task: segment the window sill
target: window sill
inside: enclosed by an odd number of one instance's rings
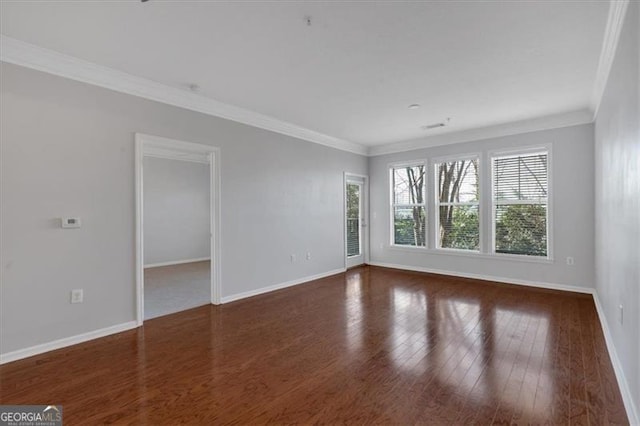
[[[415,253],[422,253],[430,255],[435,255],[454,256],[496,260],[544,264],[553,264],[554,262],[553,258],[543,257],[537,257],[522,255],[496,254],[481,253],[476,251],[468,251],[457,249],[433,249],[424,247],[388,245],[387,248],[393,251],[401,251]]]

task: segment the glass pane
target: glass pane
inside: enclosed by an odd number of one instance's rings
[[[478,202],[478,159],[472,159],[470,160],[463,160],[450,162],[438,163],[439,202]]]
[[[547,198],[547,183],[548,169],[547,154],[543,154],[527,155],[523,156],[498,158],[494,159],[494,192],[496,200],[538,200]]]
[[[479,250],[479,207],[475,205],[473,206],[441,206],[439,212],[440,234],[440,248],[446,248],[474,250]]]
[[[517,205],[504,205],[496,206],[495,219],[495,245],[497,253],[504,253],[537,256],[547,256],[547,236],[546,232],[547,218],[547,206],[539,204],[519,204]]]
[[[394,244],[400,245],[419,246],[425,247],[426,215],[424,206],[417,206],[415,207],[394,207]]]
[[[409,167],[393,168],[393,180],[394,204],[420,204],[424,203],[425,176],[425,166],[413,166]]]
[[[347,184],[347,257],[360,255],[360,186],[355,184]]]

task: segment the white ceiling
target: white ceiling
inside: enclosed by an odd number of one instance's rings
[[[424,137],[530,119],[590,108],[609,7],[609,1],[536,1],[386,2],[163,2],[159,1],[93,2],[14,2],[2,0],[0,30],[7,36],[168,85],[187,89],[187,84],[198,84],[201,95],[279,119],[320,133],[367,146],[375,146]],[[420,126],[441,121],[451,116],[450,126],[425,132]],[[421,108],[409,111],[408,104],[420,103]],[[305,16],[311,16],[311,26],[306,25]]]

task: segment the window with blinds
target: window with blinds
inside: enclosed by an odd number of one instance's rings
[[[424,164],[395,166],[390,169],[392,198],[391,207],[392,229],[393,233],[392,240],[393,244],[400,245],[422,247],[426,247],[426,177]]]
[[[479,251],[480,238],[478,158],[474,158],[436,163],[435,169],[437,176],[438,191],[436,199],[436,203],[438,214],[437,220],[438,224],[437,247],[442,248]]]
[[[518,155],[496,156],[492,158],[493,220],[494,247],[495,253],[535,256],[548,256],[548,151]]]

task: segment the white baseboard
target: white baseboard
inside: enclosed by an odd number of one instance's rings
[[[137,327],[137,321],[132,321],[120,324],[61,339],[6,353],[0,355],[0,364],[3,364],[48,352],[99,338],[129,330]]]
[[[181,264],[191,263],[195,262],[208,261],[212,258],[208,257],[205,257],[203,258],[185,259],[181,260],[173,261],[162,262],[150,264],[145,264],[144,266],[145,270],[147,268],[176,265]]]
[[[110,335],[129,330],[138,327],[137,321],[132,321],[125,323],[116,325],[61,339],[6,353],[0,355],[0,364],[3,364],[48,352]],[[301,278],[247,292],[240,293],[222,298],[221,303],[227,303],[265,293],[293,286],[318,279],[345,272],[346,268],[340,268],[331,271]]]
[[[619,358],[615,347],[613,343],[613,338],[602,306],[596,291],[593,296],[597,311],[603,331],[609,355],[617,380],[619,388],[621,392],[628,419],[631,425],[640,425],[640,412],[635,404]]]
[[[590,294],[594,294],[595,290],[592,288],[588,288],[570,285],[541,282],[508,278],[484,275],[443,270],[421,267],[403,265],[379,262],[369,262],[368,265],[397,269],[420,272],[474,279],[488,281],[526,286],[565,291]]]
[[[346,268],[340,268],[323,273],[305,277],[273,285],[250,291],[222,297],[221,303],[227,303],[250,297],[293,286],[334,275],[345,272]]]

